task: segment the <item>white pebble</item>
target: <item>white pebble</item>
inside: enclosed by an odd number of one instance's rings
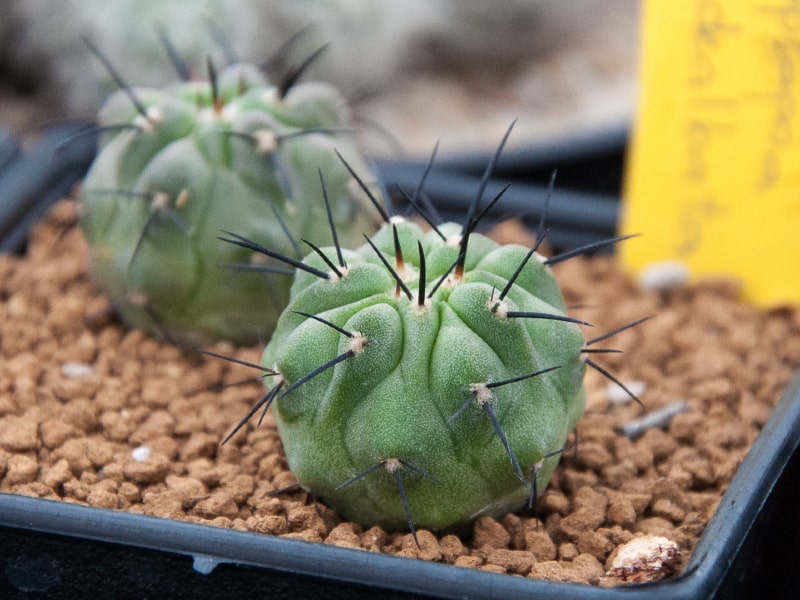
[[[131,456],[135,462],[143,462],[147,460],[151,455],[151,449],[147,446],[139,446],[131,451]]]
[[[690,274],[689,268],[683,261],[661,261],[648,264],[641,272],[638,279],[639,285],[643,290],[666,290],[680,287],[688,282]]]
[[[617,577],[629,582],[643,582],[661,579],[670,573],[681,555],[676,543],[666,537],[650,535],[636,538],[620,546],[606,574],[609,577]]]
[[[609,403],[614,404],[626,404],[634,400],[627,392],[615,383],[610,383],[606,388],[606,396]],[[637,380],[625,381],[621,382],[638,398],[641,398],[646,389],[646,385],[643,381]]]
[[[69,379],[78,379],[88,377],[94,375],[95,372],[94,367],[88,364],[77,362],[67,362],[62,364],[61,371],[62,376]]]

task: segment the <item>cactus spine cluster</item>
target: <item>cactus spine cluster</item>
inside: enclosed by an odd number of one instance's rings
[[[103,136],[100,151],[83,184],[81,225],[89,244],[92,277],[128,324],[181,344],[194,345],[220,340],[247,343],[268,339],[288,298],[290,279],[281,274],[287,270],[265,255],[257,258],[246,248],[222,244],[215,238],[228,229],[300,259],[303,252],[295,239],[320,239],[327,231],[326,209],[320,194],[320,176],[324,181],[342,245],[359,245],[363,231],[373,231],[377,224],[367,216],[368,197],[339,158],[337,151],[362,178],[368,179],[368,168],[354,141],[346,103],[339,93],[326,83],[296,82],[300,69],[278,85],[271,84],[259,70],[248,64],[234,64],[216,73],[210,62],[208,81],[185,81],[163,89],[133,89],[124,84],[105,104],[98,118]]]

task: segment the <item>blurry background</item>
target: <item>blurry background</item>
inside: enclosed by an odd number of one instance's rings
[[[91,118],[113,86],[98,61],[89,52],[81,37],[87,36],[110,58],[131,85],[158,85],[176,78],[158,35],[161,27],[183,58],[198,70],[210,55],[218,65],[235,58],[262,64],[280,74],[325,43],[331,43],[307,77],[333,81],[352,102],[357,115],[391,133],[410,156],[426,156],[439,138],[443,155],[493,148],[513,118],[520,118],[509,146],[537,144],[585,132],[624,128],[631,118],[636,98],[638,0],[403,0],[117,0],[1,0],[0,5],[0,124],[18,132],[62,118]],[[373,154],[388,155],[398,150],[377,127],[365,126],[364,142]],[[295,33],[303,31],[286,54],[280,49]]]

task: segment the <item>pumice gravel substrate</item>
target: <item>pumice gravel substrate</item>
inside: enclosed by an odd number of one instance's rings
[[[674,546],[658,567],[642,575],[647,578],[664,578],[680,572],[747,451],[800,364],[800,311],[793,307],[761,311],[738,302],[736,285],[725,281],[711,281],[668,291],[639,291],[610,258],[575,259],[556,266],[555,271],[574,315],[595,324],[599,333],[647,315],[653,318],[612,338],[608,344],[625,352],[599,356],[596,360],[630,386],[642,390],[641,398],[649,413],[684,402],[683,411],[631,438],[622,429],[642,417],[642,410],[591,369],[587,376],[588,408],[578,427],[578,446],[566,452],[547,490],[539,496],[538,514],[522,513],[478,520],[470,533],[460,536],[419,531],[419,548],[408,533],[391,533],[345,521],[295,488],[270,414],[259,427],[250,424],[223,447],[220,442],[262,393],[261,384],[225,385],[253,378],[252,370],[188,350],[181,350],[126,329],[112,317],[106,301],[87,279],[85,243],[76,225],[76,203],[64,200],[34,230],[25,256],[0,255],[0,491],[423,559],[518,576],[612,586],[633,579],[612,568],[620,547],[636,537],[659,536]],[[253,362],[259,361],[259,347],[237,349],[220,343],[207,349]],[[531,244],[520,229],[495,232]]]

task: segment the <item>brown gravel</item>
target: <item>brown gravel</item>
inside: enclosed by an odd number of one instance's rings
[[[218,444],[262,392],[258,383],[213,389],[254,375],[243,367],[162,344],[109,320],[107,303],[86,278],[84,240],[74,227],[75,203],[63,202],[34,230],[27,257],[0,256],[0,491],[90,505],[436,561],[519,576],[611,586],[622,579],[605,576],[620,546],[641,535],[663,536],[677,545],[677,572],[686,561],[737,468],[800,362],[800,311],[786,308],[763,312],[737,303],[735,285],[717,281],[668,292],[639,292],[610,259],[574,260],[558,266],[556,273],[576,314],[606,330],[648,314],[656,317],[608,342],[626,353],[597,358],[623,381],[644,383],[642,399],[649,411],[683,400],[689,409],[673,417],[666,429],[650,429],[634,440],[619,433],[620,426],[642,415],[636,404],[611,402],[606,380],[592,370],[587,374],[588,410],[578,427],[579,445],[565,455],[547,491],[539,497],[539,516],[523,513],[477,520],[470,535],[460,537],[420,531],[418,548],[409,534],[392,533],[347,522],[294,488],[271,415],[257,428],[250,426],[222,448]],[[257,363],[258,348],[235,349],[221,344],[210,349]]]

